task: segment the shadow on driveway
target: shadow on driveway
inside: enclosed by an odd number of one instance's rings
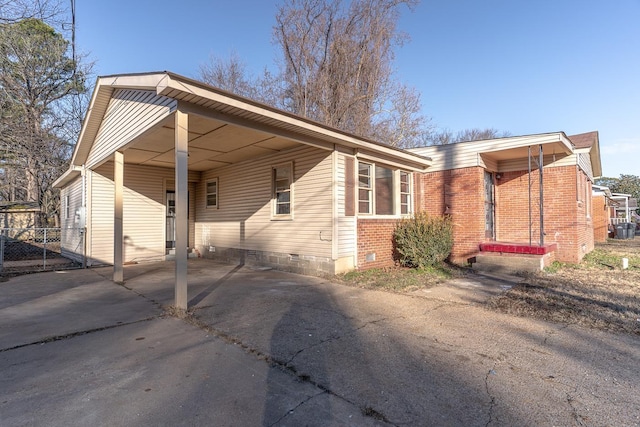
[[[0,284],[0,343],[0,424],[15,425],[261,425],[266,426],[423,425],[633,425],[640,417],[637,339],[507,316],[485,310],[477,304],[364,290],[335,284],[322,279],[280,272],[226,265],[202,260],[189,261],[189,316],[182,320],[166,316],[160,308],[173,304],[173,262],[126,266],[124,287],[110,283],[110,268],[80,271],[74,276],[37,275],[31,298],[25,290],[30,283],[27,278]],[[58,333],[63,330],[79,331],[57,341],[35,346],[47,331]],[[29,339],[19,339],[23,329]],[[16,341],[33,344],[15,346]]]

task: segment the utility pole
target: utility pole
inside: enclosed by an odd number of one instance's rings
[[[72,26],[71,30],[72,34],[72,57],[74,64],[74,75],[77,68],[76,61],[76,52],[75,31],[75,0],[70,0],[71,2],[71,8]]]

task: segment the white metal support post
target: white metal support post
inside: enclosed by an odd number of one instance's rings
[[[175,114],[175,205],[176,209],[175,228],[175,308],[183,310],[187,310],[187,269],[188,225],[188,123],[188,115],[178,109]]]
[[[123,226],[123,178],[124,166],[123,153],[116,151],[114,154],[114,266],[113,281],[120,284],[124,283],[123,273],[124,251]]]

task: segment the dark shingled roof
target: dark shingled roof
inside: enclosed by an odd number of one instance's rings
[[[570,136],[567,136],[576,148],[588,148],[593,146],[598,139],[598,132],[596,131],[589,132]]]

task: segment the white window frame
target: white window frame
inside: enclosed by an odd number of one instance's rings
[[[375,211],[374,204],[374,172],[375,168],[372,163],[357,161],[357,175],[358,173],[357,181],[358,185],[357,192],[358,190],[357,199],[357,213],[360,215],[373,215]],[[360,173],[361,165],[366,165],[368,170],[368,175],[363,175]],[[361,212],[361,203],[367,203],[368,208],[366,212]],[[363,185],[361,177],[365,177],[366,176],[368,180],[368,185]],[[367,196],[367,199],[361,199],[361,192],[366,192]]]
[[[397,191],[398,195],[397,199],[398,203],[397,213],[402,216],[407,216],[413,214],[413,178],[412,173],[402,170],[397,170],[396,172],[398,177],[397,182],[398,189]],[[407,192],[402,191],[402,178],[404,174],[407,179]],[[406,203],[407,211],[402,213],[403,206],[406,206],[402,202],[403,195],[406,195]]]
[[[271,182],[272,186],[271,205],[271,220],[292,220],[294,211],[294,183],[295,179],[294,174],[294,167],[293,162],[279,164],[271,166]],[[288,169],[289,174],[288,190],[278,191],[277,182],[277,170]],[[278,213],[278,208],[281,203],[278,202],[278,193],[289,193],[289,198],[288,202],[289,206],[289,213]]]
[[[65,219],[69,219],[70,217],[70,196],[69,194],[65,194],[64,200],[65,204]]]
[[[386,218],[394,218],[408,216],[413,213],[413,174],[405,170],[395,168],[382,163],[378,164],[373,162],[357,160],[357,180],[358,184],[357,191],[357,215]],[[376,167],[381,167],[392,171],[392,198],[393,214],[377,214],[376,197]],[[364,212],[360,209],[361,203],[367,202],[367,200],[361,198],[361,192],[366,191],[368,197],[368,211]],[[403,174],[407,176],[408,191],[403,193],[401,179]],[[402,213],[402,195],[407,194],[407,213]],[[367,165],[369,175],[362,175],[360,172],[361,165]],[[361,177],[368,176],[368,186],[362,184]]]
[[[216,178],[208,179],[205,183],[205,203],[207,209],[219,209],[219,181],[217,177]],[[215,194],[215,204],[209,204],[209,196]],[[209,192],[209,184],[215,183],[215,192]]]

